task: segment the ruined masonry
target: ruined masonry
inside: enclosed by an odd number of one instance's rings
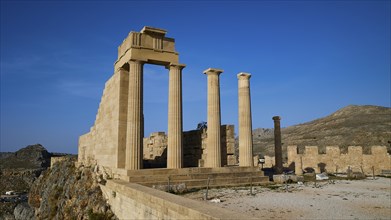
[[[175,39],[166,37],[166,31],[159,28],[145,27],[139,32],[131,32],[118,48],[118,58],[114,64],[114,74],[106,83],[95,122],[88,133],[79,137],[79,163],[87,165],[99,165],[110,171],[115,176],[130,176],[129,171],[147,168],[156,168],[179,169],[189,167],[219,168],[224,166],[237,165],[238,161],[234,154],[234,147],[235,141],[233,125],[221,125],[220,93],[219,76],[224,70],[209,68],[203,72],[207,75],[208,89],[208,129],[183,132],[182,111],[182,71],[186,65],[179,63],[179,55],[175,48]],[[169,77],[168,106],[168,133],[157,132],[152,134],[151,137],[144,138],[143,98],[143,67],[145,63],[163,66],[168,70]],[[250,74],[240,72],[238,76],[239,82],[239,100],[243,100],[243,104],[240,108],[243,113],[239,115],[240,125],[240,145],[239,152],[245,152],[239,156],[240,166],[253,168],[252,157],[251,118],[249,82]]]
[[[179,63],[179,54],[175,51],[175,39],[166,37],[166,31],[158,28],[145,27],[139,32],[131,32],[118,48],[118,57],[114,65],[114,74],[106,83],[94,124],[88,133],[79,137],[78,165],[94,166],[107,182],[99,185],[105,197],[119,219],[254,219],[248,216],[181,197],[153,189],[156,188],[168,191],[183,185],[187,188],[205,188],[207,183],[208,187],[229,186],[257,185],[269,182],[269,178],[258,168],[253,156],[250,80],[251,74],[242,72],[238,74],[239,128],[239,159],[235,155],[234,125],[221,125],[220,88],[219,78],[223,70],[210,67],[203,72],[206,76],[208,85],[208,119],[207,128],[183,132],[182,93],[182,72],[186,65]],[[390,169],[390,156],[384,147],[372,147],[372,155],[362,155],[362,148],[350,147],[348,154],[341,154],[338,147],[328,147],[325,155],[319,155],[317,147],[306,147],[305,154],[298,154],[295,145],[288,148],[288,166],[293,165],[297,174],[301,174],[302,170],[311,166],[318,172],[334,170],[345,170],[347,166],[354,170],[359,168],[367,173],[372,166],[376,173],[383,169]],[[160,132],[152,133],[150,137],[144,138],[143,87],[143,67],[145,63],[163,66],[168,70],[169,77],[168,106],[168,133]],[[281,149],[281,139],[280,134],[277,138],[276,148]],[[273,163],[274,158],[265,157],[266,165]],[[280,155],[277,160],[280,168],[282,161]],[[275,119],[275,125],[279,127],[279,117]],[[384,161],[385,165],[376,161]]]

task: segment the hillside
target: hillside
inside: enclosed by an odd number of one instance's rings
[[[77,159],[74,155],[70,155],[61,153],[49,153],[41,144],[35,144],[21,149],[14,153],[0,153],[0,193],[3,194],[7,191],[12,190],[24,194],[29,192],[29,203],[23,200],[0,202],[0,219],[117,219],[111,211],[102,195],[99,184],[102,180],[96,174],[93,167],[75,167],[75,163]],[[63,156],[65,160],[55,163],[49,170],[51,156]]]
[[[66,156],[64,160],[56,163],[49,169],[42,174],[33,184],[30,190],[28,205],[22,208],[29,213],[34,213],[36,219],[117,219],[104,198],[100,189],[99,184],[104,184],[103,179],[94,171],[96,167],[75,167],[76,157]]]
[[[51,155],[40,143],[35,145],[30,145],[17,151],[14,153],[2,153],[0,160],[1,161],[0,166],[1,169],[33,169],[46,168],[50,166],[50,159]]]
[[[391,137],[391,108],[376,106],[362,106],[350,105],[339,110],[329,116],[305,123],[281,129],[284,156],[286,156],[286,148],[290,145],[297,145],[300,151],[304,150],[304,146],[319,146],[320,152],[325,151],[325,146],[340,146],[342,152],[346,151],[348,146],[362,146],[365,153],[370,153],[370,146],[377,145],[387,146],[390,153],[391,149],[390,147]],[[254,150],[254,154],[258,154],[274,156],[274,129],[270,129],[258,128],[253,130]],[[284,120],[282,115],[281,125],[283,126]]]

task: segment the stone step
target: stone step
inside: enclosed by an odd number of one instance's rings
[[[169,177],[171,181],[182,180],[203,179],[207,179],[208,177],[212,179],[223,178],[228,178],[249,177],[257,177],[261,176],[262,177],[264,176],[263,172],[259,171],[256,172],[242,172],[220,173],[209,173],[187,174],[171,174],[173,175],[167,174],[163,175],[135,176],[129,176],[125,179],[130,182],[138,182],[136,183],[145,182],[161,182],[168,181]]]
[[[226,178],[222,178],[210,179],[209,183],[209,187],[218,187],[233,186],[237,186],[250,185],[252,181],[253,185],[257,185],[266,184],[269,182],[269,178],[264,176],[259,176],[257,177],[252,177],[252,179],[249,177]],[[184,180],[170,181],[170,185],[177,185],[182,184],[184,183],[188,189],[193,188],[206,188],[208,179],[194,179],[192,180]],[[162,186],[166,186],[168,185],[168,181],[163,181],[165,182],[143,182],[139,183],[139,184],[150,187],[162,185]]]
[[[250,172],[259,171],[259,167],[244,167],[234,166],[231,166],[227,167],[208,168],[202,167],[185,168],[177,169],[169,169],[165,168],[155,169],[150,169],[132,170],[116,169],[115,172],[120,174],[122,175],[126,174],[128,176],[134,176],[141,175],[145,176],[156,175],[179,175],[186,174],[207,173],[222,173],[243,172]]]

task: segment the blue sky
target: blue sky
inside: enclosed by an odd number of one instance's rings
[[[221,91],[222,124],[237,124],[237,72],[247,72],[252,74],[251,85],[253,128],[273,126],[272,116],[281,115],[283,127],[313,120],[328,115],[342,107],[352,104],[390,106],[390,1],[136,1],[1,1],[1,108],[1,143],[1,151],[14,151],[29,144],[42,143],[49,151],[77,153],[78,136],[88,132],[94,122],[105,83],[113,74],[113,65],[117,57],[117,48],[130,31],[140,31],[143,26],[152,26],[168,30],[167,36],[176,38],[176,49],[180,55],[180,62],[188,65],[183,71],[183,104],[184,130],[194,130],[199,122],[207,120],[207,91],[206,76],[201,72],[210,67],[224,69],[220,77]],[[155,131],[167,131],[168,71],[161,66],[145,65],[144,74],[144,95],[145,135]]]

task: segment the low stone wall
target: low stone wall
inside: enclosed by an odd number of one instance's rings
[[[363,172],[364,174],[371,175],[374,170],[375,175],[381,174],[382,170],[391,170],[391,155],[387,153],[387,148],[384,146],[371,146],[371,154],[363,154],[363,149],[359,146],[349,146],[347,154],[341,153],[339,146],[330,146],[326,147],[326,154],[319,154],[317,146],[306,146],[303,154],[299,154],[296,146],[288,146],[287,150],[288,152],[288,166],[294,167],[296,174],[301,174],[304,169],[310,168],[314,169],[317,173],[323,172],[334,173],[346,173],[349,168],[354,172]]]
[[[197,201],[164,192],[140,185],[119,180],[108,180],[106,185],[100,185],[103,193],[111,207],[111,209],[119,219],[257,219],[246,215]]]

